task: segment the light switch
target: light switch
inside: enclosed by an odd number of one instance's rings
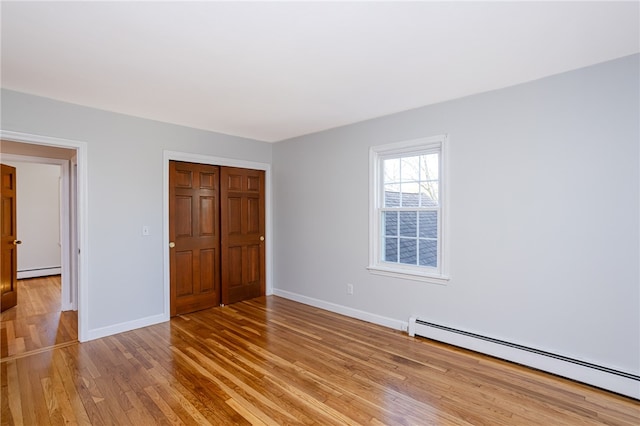
[[[150,227],[146,225],[145,224],[142,228],[142,235],[145,236],[149,236],[150,234]]]

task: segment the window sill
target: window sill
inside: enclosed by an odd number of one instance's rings
[[[436,274],[430,274],[419,271],[414,271],[402,269],[392,268],[376,265],[368,267],[369,272],[376,275],[390,276],[391,277],[416,281],[432,283],[433,284],[445,285],[449,282],[450,278],[449,276]]]

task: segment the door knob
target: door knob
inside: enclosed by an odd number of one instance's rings
[[[169,244],[169,248],[174,248],[175,246],[175,242],[170,242]]]
[[[260,241],[264,241],[265,239],[265,237],[264,236],[260,236]]]
[[[13,243],[13,245],[18,245],[22,244],[22,241],[20,240],[14,240]]]

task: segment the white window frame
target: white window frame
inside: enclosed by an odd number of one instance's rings
[[[450,280],[448,266],[449,256],[447,239],[449,234],[448,229],[449,220],[448,215],[448,167],[447,160],[448,134],[439,135],[373,147],[370,148],[370,212],[369,222],[370,226],[369,263],[368,269],[371,273],[375,274],[438,284],[445,284]],[[439,191],[438,249],[438,267],[432,267],[400,264],[381,260],[382,246],[382,225],[381,221],[384,196],[382,163],[385,159],[405,157],[428,153],[439,152]]]

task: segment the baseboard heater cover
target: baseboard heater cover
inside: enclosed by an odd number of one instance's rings
[[[48,267],[19,270],[17,272],[17,279],[23,279],[56,275],[61,275],[61,266],[56,267]]]
[[[408,335],[413,336],[419,336],[439,341],[500,358],[568,378],[640,400],[640,376],[587,362],[521,345],[441,325],[416,317],[410,317],[408,327]]]

